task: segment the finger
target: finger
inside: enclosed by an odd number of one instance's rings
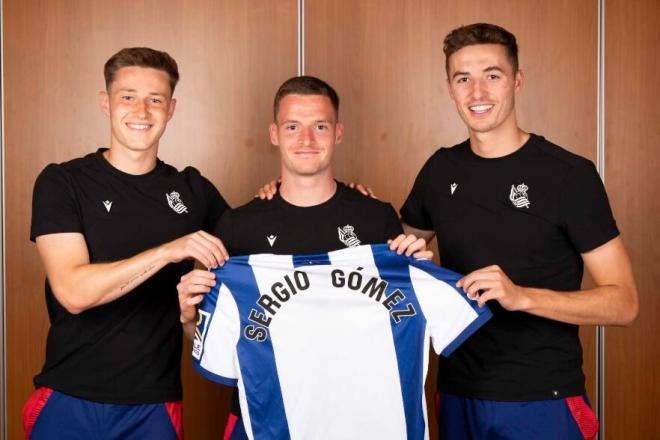
[[[191,306],[195,306],[203,301],[204,297],[204,295],[198,295],[187,298],[185,301],[187,305]]]
[[[388,240],[390,250],[394,251],[399,248],[400,243],[407,237],[403,234],[400,234],[392,240]]]
[[[407,248],[418,239],[417,238],[416,236],[412,234],[409,235],[405,236],[403,240],[401,241],[397,247],[396,252],[400,255],[406,252]]]
[[[418,238],[412,242],[406,249],[406,256],[410,256],[417,252],[426,250],[426,241],[422,238]]]
[[[363,185],[358,183],[356,186],[356,189],[362,194],[366,196],[369,196],[369,192],[367,188]]]
[[[217,268],[218,263],[210,250],[204,244],[197,240],[193,239],[188,243],[187,250],[188,254],[193,258],[201,263],[204,267],[209,268]]]
[[[456,285],[458,287],[463,287],[464,289],[472,283],[477,280],[486,280],[495,281],[500,279],[500,273],[492,270],[492,266],[476,270],[470,273],[459,280]]]
[[[465,291],[467,295],[470,299],[476,299],[486,292],[490,291],[496,288],[497,286],[495,282],[484,280],[479,280],[472,283]]]
[[[214,268],[223,265],[225,261],[229,258],[228,254],[224,245],[220,239],[204,231],[198,231],[194,237],[197,243],[203,247],[200,250],[206,254],[206,257],[214,263],[210,267]]]
[[[413,257],[418,260],[431,260],[433,257],[433,251],[429,250],[424,250],[422,251],[414,252]]]
[[[200,278],[216,279],[215,278],[215,274],[206,270],[194,269],[181,277],[182,282],[189,279],[193,277]]]

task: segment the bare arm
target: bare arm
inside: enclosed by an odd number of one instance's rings
[[[228,257],[224,247],[219,239],[203,231],[199,231],[143,252],[127,259],[109,263],[90,263],[88,249],[82,233],[59,233],[39,236],[36,240],[38,251],[46,270],[47,276],[57,300],[70,312],[75,314],[112,301],[126,294],[141,284],[167,264],[193,258],[208,267],[216,267],[223,264]]]
[[[491,266],[472,272],[458,282],[458,286],[463,288],[471,298],[478,298],[479,304],[483,305],[487,300],[497,300],[506,310],[521,311],[559,321],[581,325],[630,325],[638,315],[638,296],[629,258],[621,238],[617,237],[597,248],[582,255],[583,260],[596,285],[595,288],[573,292],[559,292],[546,289],[526,288],[515,285],[498,266]]]

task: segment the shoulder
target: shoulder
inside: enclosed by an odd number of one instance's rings
[[[383,210],[388,210],[393,209],[391,204],[362,194],[362,193],[347,186],[341,182],[337,182],[338,185],[337,190],[339,191],[338,200],[346,204],[363,207],[364,209]]]
[[[447,161],[457,160],[460,155],[468,148],[469,140],[466,140],[458,144],[448,147],[440,147],[431,155],[427,161],[427,164],[432,163],[441,163]]]
[[[276,200],[263,200],[259,198],[254,198],[239,207],[229,209],[223,214],[223,218],[231,220],[251,219],[258,215],[267,215],[267,213],[282,210],[282,205]]]
[[[594,164],[588,159],[572,152],[545,139],[544,137],[532,134],[532,141],[537,153],[543,156],[544,162],[551,166],[563,169],[567,173],[591,170],[595,168]]]
[[[58,163],[51,163],[44,168],[37,177],[36,185],[46,184],[67,183],[77,179],[82,175],[86,174],[87,170],[94,168],[95,164],[95,160],[94,155],[97,153],[90,153],[90,154],[64,162]]]
[[[211,181],[201,174],[201,172],[196,168],[191,166],[187,166],[181,170],[179,170],[175,167],[162,161],[158,164],[164,169],[161,175],[168,179],[186,182],[186,184],[193,189],[201,189],[206,191],[211,190],[216,191],[216,187]]]

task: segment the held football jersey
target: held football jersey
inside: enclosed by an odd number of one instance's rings
[[[437,353],[448,354],[491,317],[488,308],[480,308],[463,293],[453,287],[460,276],[431,263],[397,255],[384,244],[342,249],[325,254],[300,256],[263,254],[230,258],[223,268],[216,270],[216,285],[201,304],[193,345],[193,363],[199,373],[213,381],[238,387],[244,423],[249,437],[256,439],[421,439],[428,438],[424,389],[430,340]]]

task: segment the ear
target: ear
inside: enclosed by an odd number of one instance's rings
[[[514,83],[514,90],[517,94],[522,88],[524,81],[524,76],[523,72],[520,68],[515,76]]]
[[[172,117],[174,113],[176,107],[176,103],[177,103],[176,99],[172,98],[170,101],[168,111],[168,115],[167,120],[169,121]]]
[[[99,99],[100,107],[104,114],[108,116],[110,116],[110,110],[109,97],[108,92],[104,90],[99,92]]]
[[[269,132],[271,143],[276,146],[279,146],[278,136],[278,127],[276,123],[272,122],[269,126]]]
[[[344,124],[340,122],[337,122],[335,128],[335,144],[339,144],[343,141],[344,131]]]

